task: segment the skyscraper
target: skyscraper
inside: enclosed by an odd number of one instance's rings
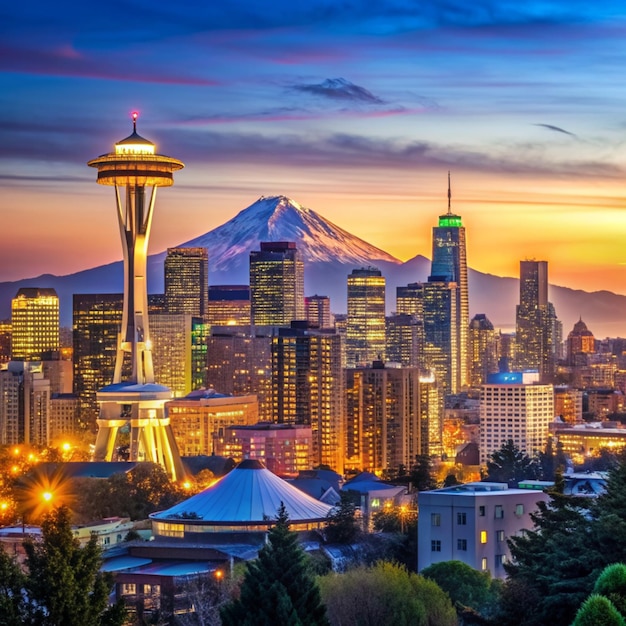
[[[20,288],[11,305],[12,341],[12,359],[28,361],[43,360],[51,360],[53,352],[58,352],[60,348],[59,333],[59,299],[55,290],[51,288]]]
[[[457,319],[458,297],[459,293],[456,283],[444,280],[431,276],[424,285],[423,322],[424,344],[422,354],[422,366],[429,371],[434,371],[439,382],[438,388],[443,395],[458,393],[461,389],[461,376],[458,343],[459,339],[458,326],[454,323]]]
[[[274,419],[279,423],[311,426],[312,432],[312,456],[314,463],[327,465],[339,473],[343,473],[344,451],[344,381],[342,363],[342,345],[340,336],[333,332],[307,328],[306,321],[287,328],[282,328],[272,339],[272,398]]]
[[[168,313],[192,315],[198,317],[202,317],[206,314],[208,297],[208,252],[205,247],[181,248],[168,248],[164,266],[165,292],[165,306]]]
[[[288,326],[292,320],[305,320],[304,307],[304,266],[294,242],[261,242],[259,251],[250,251],[250,277],[251,319],[253,325],[277,325]]]
[[[548,261],[525,260],[520,262],[520,303],[516,308],[516,327],[515,350],[516,369],[521,371],[528,370],[538,370],[542,382],[553,382],[561,338],[561,323],[557,318],[553,304],[548,301]]]
[[[470,387],[477,389],[486,382],[488,373],[489,374],[498,372],[499,350],[499,332],[495,330],[493,325],[485,314],[476,314],[471,320],[469,329],[470,361]]]
[[[380,270],[372,267],[353,270],[347,279],[347,309],[346,332],[346,360],[348,368],[371,364],[374,360],[384,360],[386,344],[385,311],[385,288],[386,282]]]
[[[173,480],[180,479],[184,472],[169,421],[164,414],[164,404],[171,396],[171,390],[155,382],[152,355],[152,343],[149,330],[147,288],[146,280],[148,240],[153,217],[157,188],[174,185],[173,173],[185,167],[181,161],[164,155],[157,154],[155,144],[138,135],[136,127],[137,114],[133,113],[133,134],[115,144],[114,151],[89,161],[87,165],[98,169],[97,183],[115,187],[116,210],[124,255],[124,302],[121,330],[118,341],[115,369],[112,383],[99,390],[97,396],[100,410],[94,459],[111,461],[119,428],[130,422],[130,461],[145,460],[161,464]],[[129,355],[132,371],[130,377],[123,380],[124,355]]]
[[[452,349],[446,356],[450,364],[450,369],[455,371],[448,393],[454,393],[468,385],[468,342],[469,308],[468,282],[465,229],[460,216],[453,214],[451,210],[451,198],[450,175],[448,172],[448,212],[439,217],[438,226],[433,228],[433,246],[430,282],[448,283],[453,292],[454,305],[449,311],[454,315],[450,319],[450,346],[441,346],[444,351]]]

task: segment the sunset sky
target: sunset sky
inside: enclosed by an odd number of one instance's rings
[[[263,195],[283,194],[404,261],[418,254],[430,257],[431,229],[447,204],[447,171],[452,173],[453,210],[462,215],[467,230],[469,266],[484,272],[517,277],[520,258],[548,260],[551,283],[591,290],[606,289],[626,294],[626,6],[623,1],[413,0],[208,1],[162,3],[118,0],[103,5],[73,0],[4,3],[0,16],[0,282],[48,273],[67,274],[121,258],[112,189],[96,185],[88,160],[109,151],[132,130],[130,111],[140,111],[138,132],[156,143],[159,151],[185,162],[173,188],[159,191],[151,245],[152,253],[186,241],[218,226]]]

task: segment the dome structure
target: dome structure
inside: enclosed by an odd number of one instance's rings
[[[203,491],[167,510],[151,514],[154,535],[185,537],[188,533],[258,531],[266,531],[274,521],[281,503],[285,506],[292,528],[298,530],[316,528],[323,523],[332,507],[305,494],[271,472],[259,460],[244,460],[228,474]]]

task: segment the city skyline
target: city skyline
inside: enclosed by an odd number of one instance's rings
[[[621,78],[625,16],[617,1],[598,6],[560,1],[510,6],[505,2],[422,4],[387,2],[375,8],[357,3],[340,7],[319,0],[304,7],[278,4],[262,8],[251,2],[216,9],[205,5],[152,9],[128,3],[120,20],[65,3],[56,8],[8,6],[2,28],[4,52],[0,65],[4,99],[0,100],[0,143],[3,232],[0,236],[0,280],[16,280],[46,273],[63,275],[120,259],[111,244],[117,230],[105,199],[94,190],[83,163],[128,131],[132,109],[140,111],[139,132],[155,142],[159,151],[178,154],[186,164],[173,195],[164,199],[153,229],[151,253],[163,251],[222,224],[260,195],[283,194],[327,216],[333,222],[404,261],[419,254],[429,257],[432,222],[446,209],[447,171],[452,170],[452,209],[462,216],[468,232],[468,265],[480,271],[515,277],[520,259],[547,259],[553,283],[588,290],[607,289],[626,294],[622,241],[626,231],[622,134],[625,91]]]

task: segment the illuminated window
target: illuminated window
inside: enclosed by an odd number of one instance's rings
[[[487,558],[485,557],[483,557],[481,561],[481,570],[483,571],[487,571]]]
[[[498,542],[503,542],[505,539],[505,535],[504,530],[500,530],[496,531],[496,537]]]
[[[486,544],[487,542],[487,531],[484,530],[480,532],[480,543],[482,544]]]
[[[437,527],[441,525],[441,517],[439,513],[432,513],[431,516],[431,525],[433,526],[437,526]]]

